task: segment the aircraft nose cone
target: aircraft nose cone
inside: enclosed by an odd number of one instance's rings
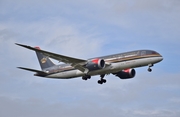
[[[162,61],[163,59],[162,55],[159,59],[159,61]]]

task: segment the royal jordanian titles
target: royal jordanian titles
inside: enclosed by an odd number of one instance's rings
[[[160,54],[155,51],[151,50],[140,50],[122,53],[105,56],[92,58],[87,60],[70,57],[42,50],[38,47],[33,47],[16,43],[16,45],[18,45],[34,51],[36,52],[37,56],[38,59],[42,70],[37,70],[29,68],[19,67],[18,68],[25,70],[32,71],[30,72],[35,72],[35,76],[60,79],[69,79],[78,77],[82,77],[83,80],[87,80],[91,78],[91,76],[99,75],[100,76],[100,80],[96,81],[100,84],[106,83],[106,79],[104,79],[105,75],[109,74],[113,74],[121,79],[127,79],[134,78],[136,72],[134,68],[146,66],[148,66],[148,71],[150,72],[152,71],[151,67],[155,64],[163,60],[163,58]],[[64,63],[66,64],[62,64],[56,65],[48,58],[51,58],[59,61]]]

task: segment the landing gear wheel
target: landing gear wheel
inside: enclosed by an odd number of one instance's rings
[[[153,64],[149,64],[148,67],[149,67],[148,70],[149,72],[153,72],[152,71],[151,67],[155,66]]]
[[[98,79],[98,84],[101,84],[106,83],[106,79],[103,79],[105,75],[106,74],[104,74],[100,75],[101,79],[99,81]]]
[[[83,80],[87,80],[87,78],[86,77],[82,77]]]
[[[87,79],[91,79],[91,76],[87,76]]]
[[[152,69],[150,68],[147,69],[149,70],[147,71],[152,72]]]
[[[91,76],[87,75],[86,75],[82,77],[83,80],[87,80],[91,78]]]
[[[106,79],[102,79],[102,82],[105,83],[106,83]]]
[[[100,80],[98,80],[98,84],[102,84],[104,83]]]

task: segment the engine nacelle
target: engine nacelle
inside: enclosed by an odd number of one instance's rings
[[[105,61],[102,59],[91,59],[93,60],[89,60],[85,66],[87,68],[91,71],[95,70],[102,69],[105,67]]]
[[[137,72],[133,69],[126,69],[128,70],[123,70],[119,72],[113,74],[115,75],[122,79],[129,79],[134,77],[136,73]]]

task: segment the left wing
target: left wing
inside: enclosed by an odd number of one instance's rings
[[[41,49],[34,48],[30,46],[20,44],[16,43],[15,44],[26,48],[32,50],[39,52],[43,54],[48,57],[52,58],[56,60],[61,61],[67,64],[69,64],[75,68],[81,71],[86,73],[87,71],[88,73],[88,69],[82,66],[87,63],[87,60],[79,59],[75,58],[62,55],[50,52],[43,50],[39,50]]]

